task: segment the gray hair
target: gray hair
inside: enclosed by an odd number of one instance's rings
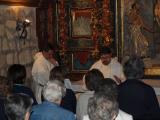
[[[55,102],[61,100],[63,95],[64,90],[64,86],[59,80],[55,80],[51,81],[52,80],[48,81],[46,85],[44,86],[42,94],[43,94],[44,99],[51,102]]]
[[[127,78],[130,79],[139,79],[143,77],[144,73],[144,62],[143,61],[140,57],[134,56],[130,58],[129,59],[125,64],[124,67],[124,72]]]
[[[90,120],[111,120],[115,118],[118,114],[118,109],[119,111],[118,104],[117,100],[113,97],[108,96],[104,95],[102,94],[104,93],[99,93],[95,94],[92,98],[89,99],[88,104],[88,113]]]
[[[22,94],[15,94],[8,96],[4,104],[5,104],[5,112],[7,116],[8,120],[24,120],[25,118],[26,113],[29,112],[30,112],[32,105],[33,101],[29,96]]]

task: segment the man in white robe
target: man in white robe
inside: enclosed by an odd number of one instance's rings
[[[126,79],[124,74],[122,65],[119,63],[116,57],[113,58],[112,56],[112,52],[110,48],[106,47],[102,47],[100,50],[100,59],[91,66],[90,70],[93,69],[97,69],[101,71],[105,78],[110,78],[114,80],[117,84],[121,84],[120,83],[125,81]]]
[[[49,78],[50,70],[54,67],[58,65],[58,63],[53,57],[53,51],[52,47],[48,45],[42,52],[38,52],[35,56],[35,58],[34,56],[35,61],[32,68],[33,85],[33,87],[35,95],[36,98],[38,103],[41,103],[41,96],[42,98],[41,94],[43,86],[49,81]]]

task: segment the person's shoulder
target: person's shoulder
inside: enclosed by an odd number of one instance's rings
[[[90,120],[88,115],[84,115],[86,116],[83,116],[83,120]]]
[[[142,86],[142,87],[148,90],[153,90],[152,86],[149,85],[143,82],[143,80],[137,80],[138,82],[136,83]]]
[[[133,119],[132,115],[129,114],[121,110],[120,109],[118,115],[115,120],[133,120]]]
[[[14,84],[13,87],[13,91],[17,92],[15,91],[20,92],[28,91],[26,92],[32,92],[31,88],[29,88],[29,87],[22,84]]]
[[[71,89],[66,89],[66,93],[65,97],[70,97],[71,98],[75,97],[75,94],[73,90]]]
[[[119,62],[117,57],[115,57],[111,59],[111,64],[121,66],[123,65]]]
[[[155,91],[153,87],[147,84],[142,81],[141,82],[143,83],[140,83],[144,85],[143,86],[149,95],[149,93],[155,94]]]
[[[83,102],[87,100],[91,97],[93,97],[94,92],[92,91],[87,91],[83,93],[79,96],[78,100]]]
[[[91,67],[91,69],[98,68],[102,65],[103,65],[100,59],[94,63]]]
[[[74,118],[74,113],[71,112],[59,106],[57,110],[67,118],[67,117],[71,117]]]
[[[149,91],[153,91],[154,89],[149,85],[145,83],[141,80],[137,79],[128,79],[122,83],[117,87],[119,88],[124,87],[124,86],[128,88],[131,88],[131,86],[135,88],[136,87],[138,89],[144,89]]]
[[[42,52],[38,52],[34,55],[33,59],[36,60],[41,57],[43,56]]]
[[[42,104],[38,104],[33,106],[32,107],[31,113],[33,114],[34,113],[38,113],[42,111],[43,111],[43,105]]]
[[[65,93],[74,94],[73,90],[72,89],[68,89],[67,87],[66,91],[67,92]]]
[[[101,62],[100,58],[99,60],[96,61],[92,64],[94,65],[102,63]]]

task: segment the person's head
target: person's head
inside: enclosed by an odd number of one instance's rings
[[[98,89],[98,86],[101,80],[105,78],[104,77],[102,73],[97,69],[93,69],[89,71],[88,71],[85,76],[85,84],[88,90],[95,91]]]
[[[116,82],[112,79],[110,78],[106,78],[102,80],[101,81],[97,92],[100,92],[107,96],[114,97],[116,100],[118,96],[118,92],[117,88],[118,90]]]
[[[59,80],[55,80],[57,79],[53,80],[49,80],[48,82],[44,87],[42,92],[44,100],[46,100],[50,102],[57,103],[55,104],[60,104],[62,98],[64,93],[64,87],[63,83]]]
[[[134,2],[131,6],[131,9],[137,11],[135,12],[139,12],[140,8],[140,4],[139,6],[138,2]]]
[[[110,48],[105,46],[103,47],[101,47],[100,50],[100,58],[102,62],[104,65],[108,65],[111,61],[112,56],[112,52]]]
[[[8,120],[29,120],[30,111],[32,106],[33,101],[32,100],[30,97],[23,94],[13,94],[15,95],[8,96],[5,102],[5,110]]]
[[[56,80],[54,79],[62,81],[64,83],[65,76],[64,73],[63,68],[60,66],[56,66],[53,68],[52,69],[50,72],[50,73],[49,79],[52,80]]]
[[[125,76],[129,79],[138,79],[143,77],[144,73],[144,63],[142,59],[139,57],[135,56],[130,58],[129,59],[124,65],[124,72]]]
[[[26,70],[24,65],[18,64],[15,64],[11,65],[8,69],[7,74],[7,78],[9,82],[10,83],[19,84],[23,84],[26,77]]]
[[[52,45],[49,43],[47,43],[43,49],[42,51],[43,55],[46,59],[50,59],[53,58],[54,53],[54,49]]]
[[[107,96],[102,93],[95,93],[97,94],[93,94],[95,95],[89,99],[88,104],[88,113],[90,120],[114,120],[118,114],[118,111],[119,109],[117,100],[113,97]]]

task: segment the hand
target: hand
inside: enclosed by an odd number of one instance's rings
[[[57,61],[53,58],[49,59],[49,61],[54,65],[58,65]]]
[[[115,75],[113,76],[115,79],[117,84],[121,84],[122,83],[120,78]]]

